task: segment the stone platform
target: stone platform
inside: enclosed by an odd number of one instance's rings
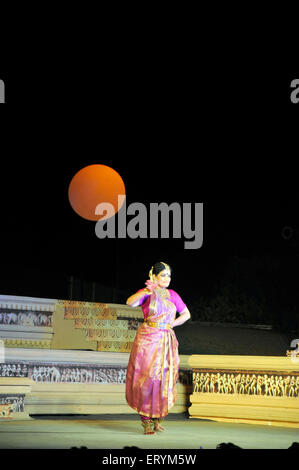
[[[299,440],[298,430],[277,427],[230,423],[220,423],[202,420],[191,420],[184,414],[177,414],[169,415],[165,421],[166,432],[157,434],[153,436],[145,436],[136,414],[134,415],[100,415],[78,416],[34,416],[32,420],[22,422],[18,421],[0,422],[0,449],[52,449],[67,449],[85,447],[89,449],[108,449],[113,455],[113,450],[133,446],[143,449],[216,449],[217,445],[230,442],[244,449],[288,449],[295,442]],[[86,463],[90,462],[88,457]]]
[[[27,415],[42,414],[117,414],[122,413],[126,414],[135,413],[128,405],[125,398],[125,388],[126,370],[129,357],[129,353],[72,350],[63,350],[16,348],[5,348],[4,362],[0,364],[0,386],[2,381],[12,386],[18,382],[30,383],[30,391],[22,397]],[[180,365],[179,380],[177,384],[178,399],[170,413],[181,413],[187,411],[189,404],[189,397],[192,391],[192,372],[188,363],[188,356],[180,356]],[[3,403],[11,403],[11,390],[6,387],[2,395]],[[13,387],[16,394],[17,387]]]
[[[189,361],[193,371],[193,392],[190,398],[192,404],[189,409],[190,417],[243,423],[291,427],[299,429],[299,357],[267,357],[261,356],[191,355]]]

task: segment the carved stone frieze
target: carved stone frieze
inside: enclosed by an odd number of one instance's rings
[[[83,383],[120,384],[125,384],[127,367],[121,366],[102,365],[71,363],[66,364],[52,363],[35,363],[29,362],[25,363],[21,362],[15,363],[10,363],[0,364],[0,377],[27,377],[37,383]],[[189,371],[181,370],[179,376],[179,382],[183,384],[188,384],[191,376]]]
[[[220,372],[196,370],[193,373],[193,393],[200,393],[232,394],[257,395],[268,397],[299,397],[299,374],[282,374],[272,373],[268,371],[264,373],[257,371],[252,372],[246,371],[242,372],[230,371]]]
[[[84,383],[124,383],[126,375],[126,368],[122,367],[101,366],[76,364],[67,364],[67,365],[44,363],[46,364],[20,363],[8,363],[4,364],[0,364],[0,376],[5,377],[27,377],[31,379],[35,382],[45,382],[52,383],[57,382]]]
[[[90,329],[97,330],[114,328],[115,329],[127,330],[128,328],[128,321],[126,320],[105,319],[91,318],[77,318],[79,319],[75,319],[75,328]]]
[[[116,328],[112,329],[99,329],[93,330],[87,329],[87,338],[92,341],[99,341],[97,342],[106,341],[129,342],[133,341],[136,335],[136,331],[132,330]]]
[[[53,313],[44,311],[35,311],[16,309],[12,309],[0,308],[0,329],[2,325],[9,325],[32,326],[37,326],[41,327],[45,326],[50,327],[52,326],[52,321]]]
[[[100,303],[96,303],[80,301],[71,301],[61,300],[57,302],[57,306],[63,306],[65,311],[64,318],[67,319],[91,318],[106,319],[117,319],[117,314],[116,310],[108,307],[107,308],[107,304]]]
[[[28,377],[28,366],[24,363],[7,363],[3,364],[0,364],[0,377]]]
[[[116,341],[110,340],[104,341],[106,340],[100,340],[102,341],[97,341],[97,349],[98,351],[109,352],[124,352],[128,353],[132,350],[133,342],[127,341]]]
[[[6,416],[6,412],[3,410],[7,410],[10,409],[9,415],[12,412],[24,412],[24,404],[25,394],[12,395],[10,394],[0,394],[0,417],[1,415],[1,406],[3,411],[3,416]],[[10,407],[8,406],[11,405]]]

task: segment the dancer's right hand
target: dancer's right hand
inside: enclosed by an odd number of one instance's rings
[[[147,290],[151,293],[153,292],[156,287],[157,289],[158,284],[150,280],[148,280],[145,282]]]

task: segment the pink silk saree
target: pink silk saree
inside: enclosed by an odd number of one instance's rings
[[[178,342],[173,329],[162,329],[164,323],[172,325],[176,315],[176,311],[182,312],[186,306],[176,292],[165,289],[155,289],[154,293],[146,296],[146,301],[142,304],[145,322],[138,328],[129,359],[126,380],[126,398],[128,405],[141,415],[153,418],[164,418],[175,403],[177,398],[176,383],[178,378],[179,368]],[[159,327],[149,326],[145,321],[159,323]]]

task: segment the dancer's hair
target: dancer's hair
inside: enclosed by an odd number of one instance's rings
[[[171,267],[167,264],[163,262],[156,262],[152,267],[149,273],[149,276],[151,279],[152,275],[156,275],[156,276],[162,271],[166,269],[169,269],[171,273],[172,270]]]

